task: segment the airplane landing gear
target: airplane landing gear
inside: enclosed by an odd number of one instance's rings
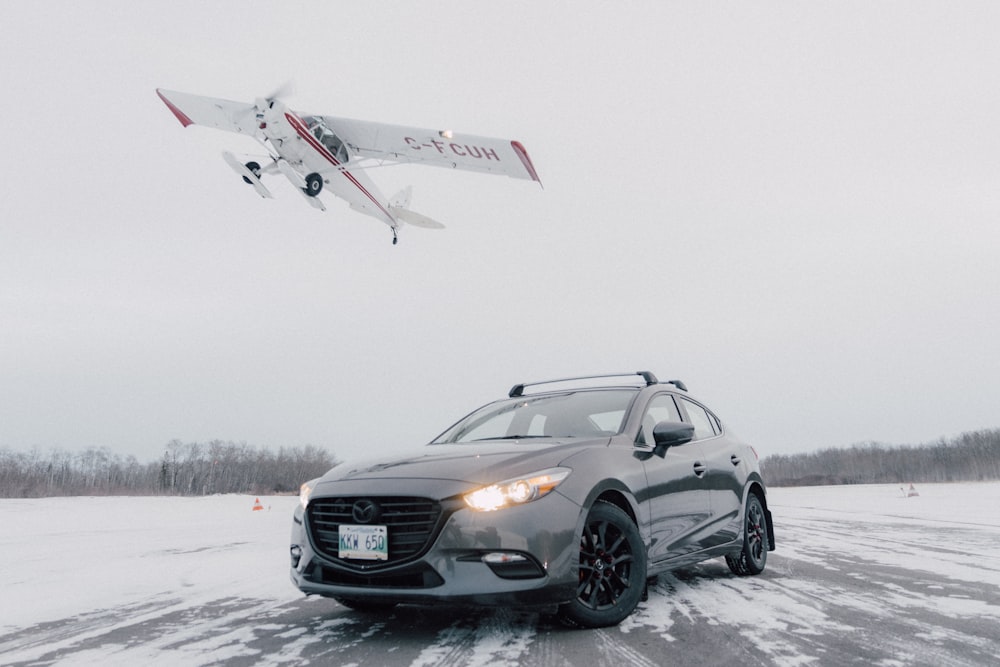
[[[245,167],[259,180],[261,175],[261,166],[256,162],[253,161],[245,163]],[[251,180],[247,177],[243,175],[243,181],[248,184],[252,184]]]
[[[306,176],[306,186],[303,191],[309,196],[314,197],[320,193],[323,187],[323,178],[317,173],[311,173]]]
[[[392,244],[395,245],[398,243],[398,239],[397,232],[395,228],[393,228],[392,231],[393,233],[393,237]]]

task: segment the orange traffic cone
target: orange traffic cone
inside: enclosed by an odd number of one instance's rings
[[[252,507],[252,511],[262,511],[264,508],[261,503],[259,499],[260,498],[256,498],[254,506]]]

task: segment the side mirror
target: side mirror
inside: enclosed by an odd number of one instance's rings
[[[660,456],[663,456],[669,447],[681,445],[692,441],[694,437],[694,425],[671,421],[663,421],[656,424],[653,430],[653,436],[655,444],[655,453]]]

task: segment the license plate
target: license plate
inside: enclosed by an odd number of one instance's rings
[[[339,558],[373,560],[388,560],[388,546],[387,527],[383,525],[343,525],[339,525]]]

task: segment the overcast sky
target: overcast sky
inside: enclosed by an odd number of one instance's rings
[[[342,458],[427,442],[456,419],[521,382],[579,374],[650,370],[663,379],[680,378],[763,456],[864,442],[919,443],[1000,425],[1000,4],[993,2],[363,2],[49,2],[4,4],[0,33],[5,156],[0,163],[0,449],[99,447],[153,461],[170,441],[233,440],[266,447],[320,445]],[[412,208],[448,225],[444,231],[405,228],[396,247],[386,226],[326,194],[327,212],[314,211],[280,176],[266,182],[277,198],[263,201],[228,168],[219,153],[260,150],[240,137],[205,128],[183,128],[155,94],[157,87],[250,102],[291,79],[297,87],[287,102],[295,110],[521,140],[545,183],[407,165],[369,172],[386,195],[413,184]]]

